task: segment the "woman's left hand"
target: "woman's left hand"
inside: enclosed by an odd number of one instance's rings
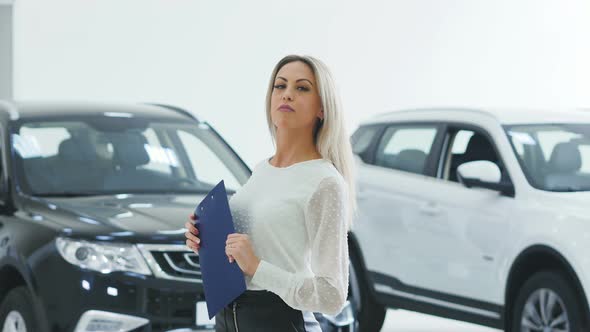
[[[240,268],[246,275],[250,276],[254,275],[259,264],[260,260],[255,254],[248,235],[238,233],[228,234],[225,251],[228,256],[230,256],[230,263],[233,262],[232,257],[236,260]]]

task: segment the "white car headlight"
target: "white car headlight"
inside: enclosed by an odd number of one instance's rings
[[[127,271],[147,275],[151,275],[152,273],[138,249],[134,245],[117,243],[92,242],[83,240],[79,240],[62,237],[57,237],[56,244],[59,252],[66,261],[74,265],[103,273],[110,273],[114,271]]]

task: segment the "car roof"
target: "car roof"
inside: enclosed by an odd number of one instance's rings
[[[558,123],[590,123],[590,111],[579,109],[521,109],[463,108],[423,108],[399,110],[383,113],[362,121],[361,125],[395,122],[409,122],[413,121],[426,122],[463,122],[467,119],[481,119],[494,120],[502,125]]]
[[[28,119],[64,116],[93,116],[100,115],[123,116],[128,115],[155,118],[162,118],[184,120],[192,119],[199,121],[196,117],[187,111],[177,107],[165,105],[147,104],[118,103],[73,101],[13,101],[9,102],[0,100],[0,110],[4,110],[9,113],[12,119]]]

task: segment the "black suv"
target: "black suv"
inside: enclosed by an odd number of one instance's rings
[[[205,313],[198,256],[185,247],[184,224],[198,202],[219,180],[224,179],[229,195],[246,182],[252,172],[214,129],[185,110],[170,106],[147,104],[130,105],[0,102],[0,260],[0,332],[43,331],[210,331],[212,326]],[[350,304],[338,317],[316,315],[327,329],[355,330]]]
[[[79,331],[165,331],[178,328],[207,328],[206,316],[197,317],[197,305],[203,299],[198,257],[184,246],[184,224],[193,208],[220,178],[225,178],[229,192],[245,183],[250,175],[250,169],[212,128],[189,113],[177,108],[157,105],[51,104],[1,102],[0,107],[0,130],[2,163],[0,189],[0,331]]]

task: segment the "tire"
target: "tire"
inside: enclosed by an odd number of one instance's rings
[[[535,274],[526,281],[519,291],[513,306],[512,322],[510,322],[510,327],[512,332],[521,332],[538,331],[532,327],[541,327],[540,331],[545,331],[541,328],[553,324],[557,331],[572,332],[589,331],[587,315],[584,302],[581,294],[577,294],[571,282],[563,273],[556,271],[542,271]],[[558,317],[565,318],[561,323]],[[545,311],[545,317],[542,317],[542,311]],[[546,309],[540,311],[540,306]],[[524,310],[528,307],[531,310]],[[554,331],[552,328],[547,331]]]
[[[4,300],[0,305],[0,332],[13,331],[13,327],[18,332],[34,332],[38,331],[38,320],[36,319],[33,307],[33,298],[27,288],[20,286],[22,287],[17,287],[8,292]]]
[[[351,275],[355,276],[356,281],[351,283],[351,291],[355,292],[354,287],[358,287],[358,295],[353,297],[358,298],[358,300],[352,303],[355,311],[355,316],[358,323],[358,332],[377,332],[381,330],[385,319],[386,312],[386,308],[375,300],[372,295],[369,283],[366,276],[365,271],[363,271],[357,258],[355,256],[351,258]]]

